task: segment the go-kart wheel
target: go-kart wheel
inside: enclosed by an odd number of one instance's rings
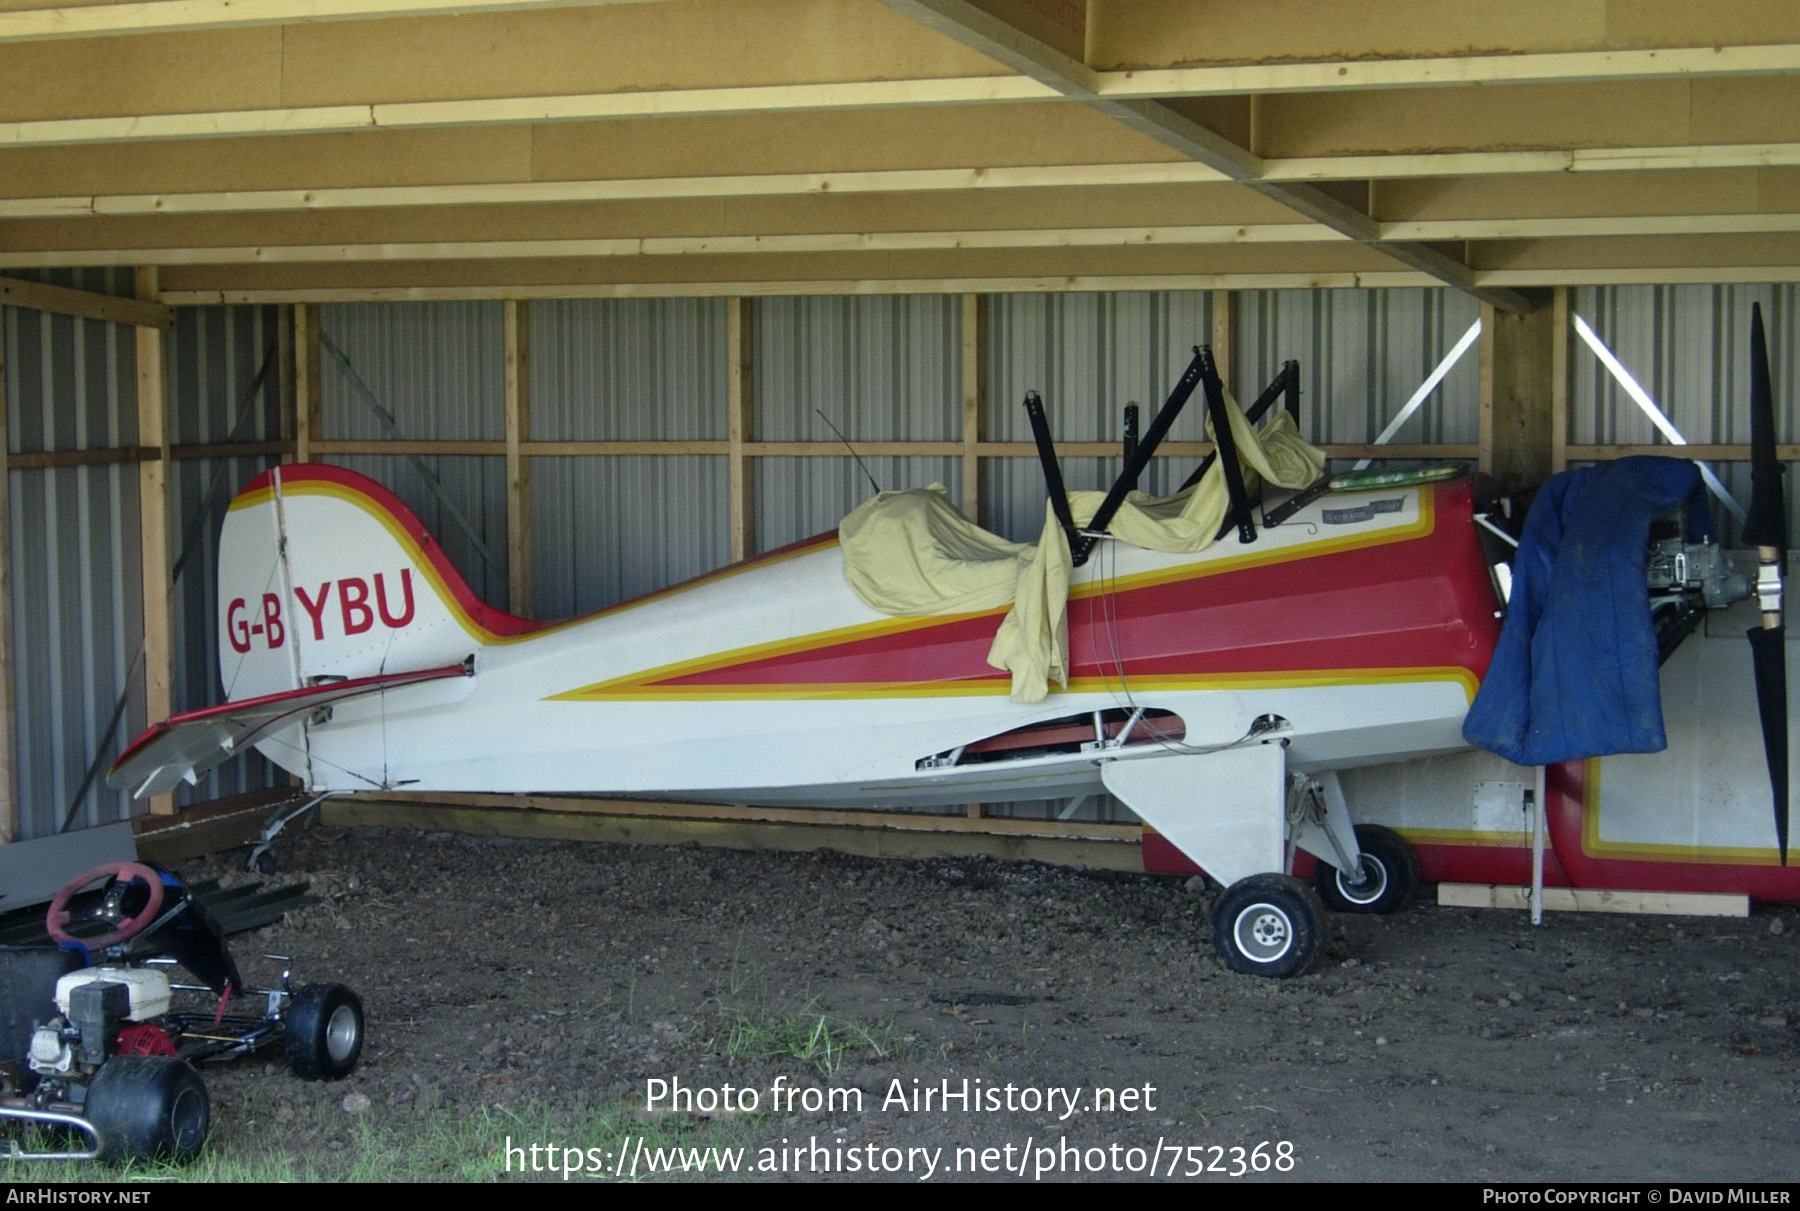
[[[185,1162],[199,1153],[210,1125],[210,1104],[202,1078],[188,1062],[166,1056],[118,1055],[100,1066],[87,1090],[84,1113],[99,1135],[101,1159],[111,1161],[166,1159]]]
[[[1419,873],[1417,858],[1409,844],[1393,830],[1377,825],[1356,826],[1355,833],[1361,856],[1361,880],[1354,880],[1328,863],[1319,863],[1315,871],[1314,885],[1325,906],[1333,911],[1368,914],[1391,914],[1399,911],[1409,903],[1418,885]]]
[[[307,1080],[336,1080],[350,1074],[359,1058],[364,1039],[364,1017],[360,999],[347,987],[337,984],[316,984],[302,987],[294,996],[287,1010],[285,1031],[288,1060],[295,1074]]]
[[[1212,917],[1213,941],[1227,967],[1236,972],[1282,978],[1302,974],[1310,969],[1317,955],[1321,924],[1322,909],[1311,888],[1296,878],[1271,873],[1243,878],[1225,891],[1214,907]]]
[[[116,862],[95,867],[74,878],[55,895],[46,914],[46,931],[57,944],[76,944],[90,951],[108,949],[138,936],[155,921],[163,906],[164,886],[161,875],[152,867],[138,862]],[[100,903],[76,918],[69,909],[69,902],[78,892],[103,879],[111,880]],[[103,921],[115,924],[114,931],[98,937],[77,940],[66,932],[66,927],[74,921]],[[141,884],[146,890],[145,902],[140,911],[126,918],[124,905],[131,889]]]

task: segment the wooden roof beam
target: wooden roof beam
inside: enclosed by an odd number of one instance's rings
[[[806,173],[370,186],[8,198],[0,197],[0,220],[89,216],[166,215],[492,205],[582,203],[709,198],[826,196],[960,192],[968,190],[1065,188],[1211,184],[1224,181],[1217,172],[1192,162],[1148,162],[980,168],[939,168]]]
[[[1800,71],[1800,44],[1779,44],[1550,53],[1496,54],[1424,58],[1383,58],[1295,63],[1260,63],[1090,72],[1099,95],[1111,97],[1191,97],[1299,92],[1335,92],[1395,88],[1431,88],[1473,84],[1506,85],[1791,74]]]
[[[926,168],[824,172],[362,186],[0,198],[0,220],[89,216],[163,215],[604,202],[676,199],[928,193],[997,190],[1209,184],[1226,180],[1216,169],[1191,161],[1022,166]],[[1357,156],[1262,160],[1264,181],[1359,180],[1406,180],[1461,177],[1595,174],[1800,166],[1800,143],[1766,143],[1709,147],[1695,146]],[[1426,238],[1384,229],[1387,238]]]
[[[1099,94],[1099,77],[1092,69],[965,0],[881,0],[884,4],[1036,81],[1082,103],[1307,217],[1429,276],[1508,312],[1532,311],[1533,303],[1516,291],[1480,286],[1467,266],[1428,245],[1385,239],[1373,219],[1311,185],[1265,181],[1262,162],[1250,151],[1155,100],[1110,98]]]
[[[652,2],[648,0],[146,0],[142,2],[0,11],[0,43],[130,35],[329,21],[435,16],[485,12],[505,12],[584,5]]]
[[[591,120],[886,107],[909,107],[1039,101],[1055,97],[1044,85],[1015,75],[613,92],[548,96],[528,96],[42,119],[0,122],[0,148],[62,146],[133,141]]]
[[[1213,244],[1323,242],[1343,240],[1339,233],[1314,223],[927,231],[889,231],[801,234],[464,240],[420,242],[294,244],[290,245],[48,248],[0,252],[0,268],[153,264],[158,265],[343,263],[365,261],[419,261],[809,253],[1021,249],[1175,247]]]

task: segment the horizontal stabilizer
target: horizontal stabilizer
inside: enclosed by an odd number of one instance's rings
[[[116,789],[131,788],[135,797],[165,793],[184,780],[192,783],[243,748],[323,707],[341,701],[417,683],[474,675],[472,659],[432,669],[335,681],[302,689],[286,691],[179,714],[149,729],[121,754],[108,773],[107,784]]]

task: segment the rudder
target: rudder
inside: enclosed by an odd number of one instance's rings
[[[232,502],[220,537],[218,638],[221,674],[227,698],[234,701],[319,684],[321,679],[356,678],[433,667],[462,660],[482,646],[533,630],[536,625],[480,603],[445,557],[441,547],[406,506],[380,485],[352,472],[316,463],[278,467],[254,479]]]

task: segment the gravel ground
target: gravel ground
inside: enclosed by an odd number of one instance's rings
[[[1790,1180],[1795,1173],[1800,913],[1761,907],[1748,921],[1557,915],[1535,931],[1522,914],[1416,905],[1391,918],[1330,917],[1324,956],[1312,975],[1280,982],[1228,973],[1206,943],[1211,892],[1191,881],[972,860],[929,861],[467,838],[444,833],[314,829],[282,848],[279,880],[307,878],[321,901],[233,944],[239,954],[291,953],[297,980],[335,979],[358,989],[368,1009],[368,1045],[361,1068],[343,1085],[308,1085],[254,1061],[210,1070],[216,1116],[293,1132],[292,1151],[352,1144],[332,1123],[483,1122],[528,1106],[567,1116],[630,1102],[646,1123],[693,1127],[684,1107],[668,1120],[661,1089],[756,1091],[756,1114],[710,1114],[750,1148],[819,1144],[834,1164],[911,1164],[897,1176],[969,1179],[984,1165],[1050,1166],[1059,1177],[1127,1177],[1154,1164],[1162,1176],[1271,1162],[1261,1177],[1310,1180]],[[185,873],[243,880],[235,855],[187,865]],[[976,1104],[916,1106],[915,1091],[964,1089]],[[791,1109],[770,1110],[778,1089],[799,1090]],[[808,1112],[805,1091],[840,1102]],[[1098,1088],[1113,1090],[1114,1108],[1095,1107]]]

